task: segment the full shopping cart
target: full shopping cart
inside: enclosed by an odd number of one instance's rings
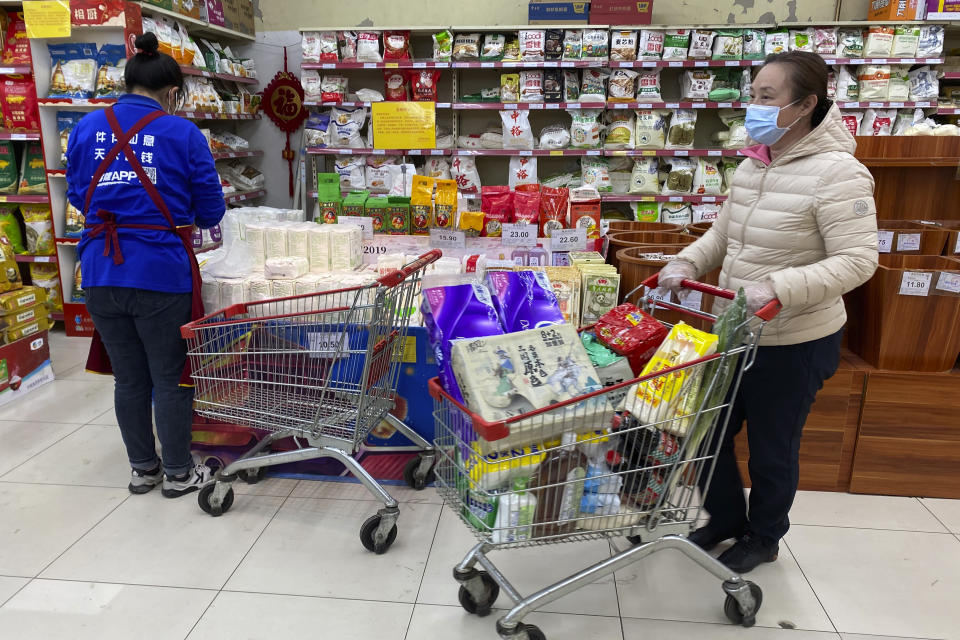
[[[695,488],[702,477],[709,485],[717,455],[716,444],[727,427],[729,399],[737,393],[743,372],[752,365],[763,326],[777,314],[780,302],[774,301],[752,318],[723,325],[717,352],[677,366],[498,422],[488,422],[449,395],[434,378],[430,383],[436,427],[437,485],[447,504],[452,506],[480,541],[452,571],[460,586],[459,601],[467,612],[481,616],[489,614],[502,589],[515,606],[495,626],[503,640],[544,640],[541,629],[521,622],[528,613],[652,554],[668,549],[679,551],[722,581],[726,616],[734,623],[752,627],[763,596],[759,586],[741,578],[686,538],[698,521],[702,503]],[[524,598],[488,557],[491,551],[529,546],[607,538],[626,535],[631,547]],[[651,315],[664,308],[711,324],[718,318],[656,297],[657,276],[651,277],[640,303]],[[722,298],[735,299],[733,292],[686,280],[684,287]]]
[[[182,327],[195,382],[195,411],[200,415],[227,423],[253,427],[269,433],[241,457],[216,472],[215,481],[199,490],[198,503],[205,512],[217,517],[230,509],[234,499],[232,484],[239,476],[250,483],[262,478],[268,466],[319,458],[339,460],[385,506],[362,525],[359,536],[364,547],[379,554],[389,549],[397,534],[398,502],[354,459],[370,430],[385,420],[423,451],[409,462],[403,474],[410,485],[419,490],[433,480],[434,451],[431,444],[392,414],[408,324],[418,309],[422,274],[442,253],[434,249],[398,270],[385,274],[369,285],[237,305],[216,312]],[[292,436],[297,448],[281,452],[271,452],[272,443]]]

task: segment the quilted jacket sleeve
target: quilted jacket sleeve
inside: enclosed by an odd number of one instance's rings
[[[851,157],[834,163],[821,182],[817,194],[815,215],[827,257],[813,264],[787,268],[773,273],[769,276],[778,297],[785,307],[797,305],[815,305],[826,300],[839,297],[866,282],[874,274],[878,261],[876,206],[873,198],[874,179],[866,168]]]
[[[730,213],[730,200],[728,199],[723,205],[716,221],[702,237],[679,253],[676,259],[692,263],[696,268],[699,277],[721,265],[726,254],[728,241],[727,232]]]

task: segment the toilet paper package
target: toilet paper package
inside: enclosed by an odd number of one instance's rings
[[[314,275],[306,275],[297,279],[294,287],[295,295],[302,295],[315,293],[320,276]]]
[[[324,273],[330,271],[330,238],[332,229],[332,225],[327,225],[313,224],[311,228],[307,231],[308,235],[308,243],[310,267],[312,273]]]
[[[276,298],[287,297],[295,295],[295,282],[292,280],[273,280],[270,281],[272,297]]]
[[[220,293],[220,303],[221,307],[226,308],[236,304],[241,304],[246,302],[246,279],[242,278],[232,278],[230,279],[219,279]]]
[[[247,302],[257,302],[271,299],[273,297],[271,289],[271,281],[267,280],[262,274],[251,275],[247,280],[248,298]]]
[[[215,278],[203,278],[201,290],[201,296],[203,303],[205,312],[209,314],[219,310],[223,307],[220,302],[220,284]]]
[[[255,268],[262,268],[265,261],[265,256],[266,234],[267,225],[261,222],[249,222],[244,225],[243,230],[245,241],[251,248]]]
[[[295,280],[300,277],[305,275],[309,270],[309,263],[306,258],[297,256],[284,256],[286,257],[268,258],[265,263],[264,272],[266,279],[271,280]]]
[[[264,234],[265,250],[264,254],[266,259],[284,257],[287,255],[287,228],[285,224],[273,223],[266,226]]]
[[[362,263],[362,233],[359,227],[347,225],[336,225],[331,234],[330,243],[330,258],[332,270],[353,270]]]
[[[319,226],[314,223],[301,223],[293,223],[287,226],[287,255],[301,257],[309,261],[309,237],[308,226]]]
[[[564,324],[564,317],[550,283],[544,272],[523,271],[519,272],[493,271],[486,274],[486,281],[502,325],[507,333],[511,333],[553,324]]]

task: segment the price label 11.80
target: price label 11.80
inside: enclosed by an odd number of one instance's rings
[[[902,276],[901,283],[899,291],[900,295],[918,296],[925,297],[930,295],[930,287],[933,273],[929,272],[919,272],[905,271]]]
[[[538,226],[534,224],[520,223],[502,224],[502,244],[506,246],[523,247],[536,246],[538,242]]]
[[[432,248],[447,249],[463,249],[465,246],[465,232],[457,230],[430,229],[430,244]]]
[[[553,230],[551,236],[551,250],[555,252],[586,251],[586,228],[575,228],[573,229],[561,229]]]

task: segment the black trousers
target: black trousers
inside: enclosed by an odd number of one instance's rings
[[[731,406],[728,427],[720,443],[716,467],[703,504],[710,515],[711,528],[724,532],[748,531],[768,543],[779,541],[789,529],[788,515],[796,493],[799,475],[799,452],[802,429],[817,392],[822,388],[823,382],[834,374],[838,367],[842,330],[824,338],[794,345],[758,347],[755,363],[743,376],[740,388]],[[742,428],[746,421],[750,453],[749,466],[751,485],[748,510],[735,453],[734,438]],[[705,491],[707,478],[701,478],[701,491]],[[719,429],[715,436],[714,447],[720,437]]]

